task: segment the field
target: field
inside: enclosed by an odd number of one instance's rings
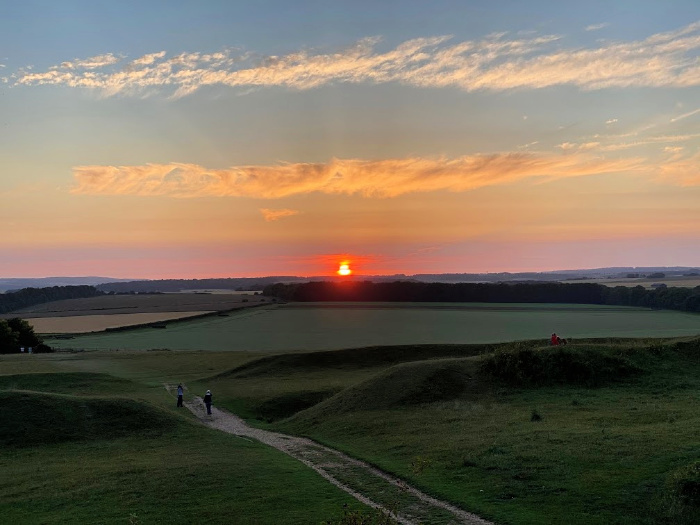
[[[568,283],[572,282],[577,283],[596,283],[611,287],[622,286],[630,287],[641,286],[647,289],[652,289],[652,284],[661,283],[665,284],[669,287],[673,287],[694,288],[700,285],[700,276],[668,276],[661,278],[649,278],[645,277],[635,278],[609,278],[574,280],[575,281],[563,281]]]
[[[91,352],[0,356],[0,416],[4,432],[0,465],[9,475],[3,477],[0,511],[22,523],[86,522],[91,520],[106,523],[124,523],[133,514],[143,523],[176,520],[200,523],[280,523],[279,508],[285,508],[285,523],[317,523],[340,515],[344,502],[361,508],[298,464],[262,446],[196,426],[188,415],[176,412],[161,383],[185,381],[189,388],[186,398],[212,388],[217,404],[245,417],[254,425],[308,436],[397,475],[433,495],[503,524],[693,523],[673,511],[673,477],[700,455],[698,403],[700,399],[700,340],[685,343],[681,340],[581,340],[567,346],[556,362],[574,364],[579,373],[573,379],[554,374],[551,381],[516,384],[484,373],[481,362],[494,352],[549,354],[555,350],[532,342],[497,345],[419,345],[263,356],[233,352]],[[20,421],[25,431],[13,434]]]
[[[0,318],[22,317],[28,320],[38,334],[64,334],[96,332],[123,327],[154,323],[199,316],[209,313],[230,311],[271,302],[268,298],[254,296],[252,292],[234,292],[226,294],[211,291],[196,293],[161,294],[108,295],[90,298],[62,300],[45,303],[26,308],[7,314],[1,314]]]
[[[75,316],[105,314],[152,313],[204,311],[219,311],[239,308],[257,303],[270,301],[266,298],[250,294],[179,293],[175,294],[150,294],[106,295],[89,298],[61,300],[44,303],[19,310],[10,314],[5,314],[1,317],[21,316],[26,318],[35,317],[52,317]]]
[[[98,332],[111,329],[155,323],[160,324],[167,321],[201,316],[212,312],[208,311],[174,312],[150,313],[82,315],[55,317],[40,317],[27,319],[37,334],[68,334]]]
[[[368,510],[295,460],[257,443],[203,428],[187,413],[177,411],[163,384],[186,383],[188,400],[211,388],[217,406],[238,414],[255,426],[311,438],[392,473],[429,494],[501,524],[690,524],[700,510],[697,494],[700,423],[700,316],[668,311],[574,305],[456,304],[292,304],[272,305],[168,325],[167,329],[137,329],[49,341],[69,348],[113,350],[0,355],[0,469],[0,513],[20,523],[157,523],[176,520],[188,523],[318,523],[340,519],[345,505],[367,515]],[[552,348],[545,343],[553,329],[571,341],[566,347]]]
[[[272,305],[234,312],[227,317],[211,317],[169,325],[166,329],[144,328],[120,332],[80,336],[70,339],[49,339],[47,343],[58,348],[105,350],[112,349],[149,350],[154,349],[272,352],[309,351],[378,345],[493,343],[529,339],[546,339],[553,331],[568,339],[612,337],[668,337],[700,334],[700,316],[681,312],[619,307],[583,305],[414,303],[368,304],[298,303],[285,305]]]

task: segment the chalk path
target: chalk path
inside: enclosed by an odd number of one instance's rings
[[[396,478],[370,465],[308,439],[250,427],[239,417],[224,410],[212,407],[212,415],[207,415],[205,407],[201,398],[195,397],[193,401],[185,401],[184,405],[206,426],[241,437],[253,439],[284,452],[311,468],[331,483],[366,505],[392,516],[398,523],[406,525],[436,523],[445,524],[493,525],[492,523],[443,501],[434,498]],[[176,385],[166,385],[167,391],[174,393]]]

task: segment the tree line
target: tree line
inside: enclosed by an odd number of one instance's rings
[[[692,312],[700,312],[700,286],[693,288],[668,287],[648,290],[641,286],[631,287],[609,287],[594,283],[519,283],[515,284],[497,283],[428,283],[408,281],[399,281],[387,283],[363,282],[346,282],[340,283],[317,281],[316,282],[283,284],[279,283],[267,286],[263,290],[263,294],[287,301],[312,302],[344,301],[431,302],[535,303],[562,303],[628,306],[678,310]]]
[[[9,291],[0,295],[0,313],[6,313],[15,311],[24,308],[48,302],[67,299],[95,297],[103,294],[94,287],[86,285],[80,285],[78,286],[57,286],[42,288],[26,288],[14,291]]]
[[[189,290],[221,289],[257,291],[262,290],[264,286],[281,281],[289,281],[293,282],[305,280],[301,277],[287,276],[270,276],[272,277],[249,278],[216,278],[194,279],[171,279],[104,283],[96,286],[99,291],[110,293],[144,293],[177,292]]]

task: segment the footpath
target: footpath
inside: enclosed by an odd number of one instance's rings
[[[196,397],[191,401],[185,401],[184,405],[206,426],[244,438],[253,439],[284,452],[311,468],[331,483],[363,503],[389,515],[402,525],[439,524],[493,525],[492,523],[448,503],[432,497],[396,478],[370,465],[308,439],[250,427],[240,417],[221,409],[212,406],[212,415],[207,415],[205,407],[201,398]],[[169,392],[174,393],[175,385],[165,385]]]

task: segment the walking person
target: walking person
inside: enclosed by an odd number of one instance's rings
[[[211,410],[212,400],[212,395],[210,390],[207,390],[203,400],[206,406],[207,410],[207,414],[210,415],[212,414]]]
[[[177,407],[183,407],[183,400],[184,390],[182,384],[178,384],[177,391]]]

